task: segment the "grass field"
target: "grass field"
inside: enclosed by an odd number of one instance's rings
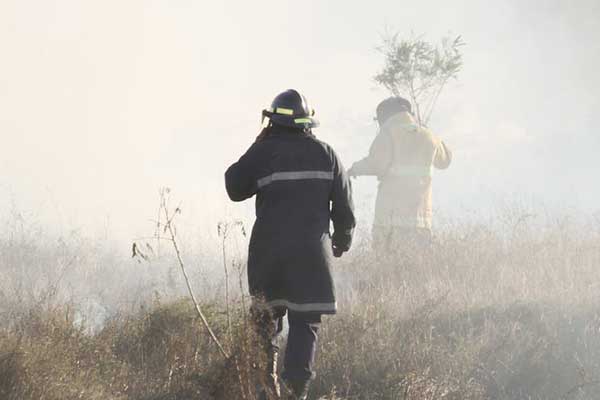
[[[400,259],[377,262],[367,241],[358,242],[352,252],[335,266],[340,314],[325,319],[321,331],[317,375],[310,397],[316,399],[600,399],[600,223],[591,216],[580,223],[566,217],[546,217],[543,222],[524,213],[506,213],[490,223],[446,223],[438,229],[431,254],[407,251]],[[76,235],[57,240],[34,228],[9,227],[0,243],[0,400],[131,399],[137,400],[254,399],[255,362],[246,318],[247,299],[240,298],[239,260],[228,267],[232,330],[228,330],[220,249],[185,254],[202,306],[218,337],[233,357],[225,362],[195,316],[192,304],[184,297],[174,259],[167,256],[149,266],[118,257],[115,247]]]

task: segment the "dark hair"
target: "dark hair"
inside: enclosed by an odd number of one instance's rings
[[[296,127],[290,127],[278,124],[272,121],[270,121],[268,125],[262,129],[257,138],[256,141],[259,141],[272,134],[278,132],[286,132],[295,133],[299,135],[305,135],[315,137],[310,128]]]

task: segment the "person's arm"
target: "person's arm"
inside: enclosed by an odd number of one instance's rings
[[[443,141],[439,140],[435,152],[433,165],[439,169],[444,169],[448,168],[451,163],[452,159],[452,153]]]
[[[333,158],[333,169],[334,175],[331,196],[331,219],[333,223],[334,229],[332,237],[332,241],[334,256],[339,257],[351,247],[354,230],[356,223],[354,212],[354,206],[352,196],[352,189],[348,174],[335,152],[332,152]]]
[[[385,132],[380,132],[376,137],[370,148],[368,156],[354,163],[348,172],[352,176],[359,176],[368,175],[381,176],[385,175],[392,161],[393,155],[391,136]]]
[[[256,164],[258,148],[259,144],[254,143],[248,150],[239,160],[228,168],[225,174],[225,181],[227,193],[232,201],[243,201],[253,196],[258,191],[257,174],[257,168]]]

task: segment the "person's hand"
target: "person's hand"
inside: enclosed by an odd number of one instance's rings
[[[352,178],[356,178],[357,176],[357,175],[353,167],[351,167],[351,168],[347,170],[347,174]]]
[[[332,245],[332,248],[334,257],[338,258],[341,257],[344,252],[344,250],[340,248],[335,246],[336,245]]]

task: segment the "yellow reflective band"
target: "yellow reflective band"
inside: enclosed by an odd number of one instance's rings
[[[278,114],[289,115],[293,115],[294,111],[292,109],[282,108],[276,108],[275,112]]]
[[[310,123],[312,122],[310,118],[297,118],[299,119],[294,119],[294,122],[299,124],[304,123]]]

